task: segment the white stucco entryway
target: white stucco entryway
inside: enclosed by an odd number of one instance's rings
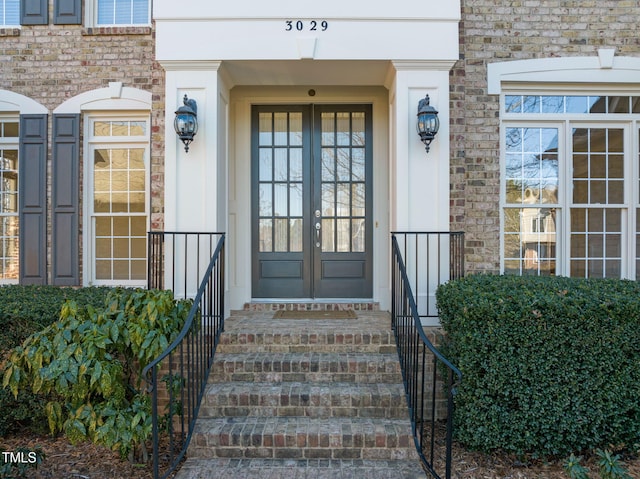
[[[319,5],[303,2],[277,2],[222,6],[201,0],[186,11],[183,6],[164,0],[154,2],[154,18],[156,22],[157,58],[166,71],[165,125],[172,125],[175,111],[185,94],[197,101],[200,129],[187,154],[168,127],[165,148],[165,229],[181,231],[227,231],[228,305],[233,310],[251,300],[251,105],[324,104],[369,104],[373,108],[373,298],[386,310],[389,306],[389,232],[395,230],[448,230],[449,217],[449,70],[458,57],[458,24],[460,12],[459,1],[440,2],[425,13],[422,2],[406,1],[376,5],[357,0],[348,4],[332,0]],[[415,129],[417,103],[428,94],[439,113],[441,128],[427,155]],[[437,40],[437,46],[424,47],[425,32]]]

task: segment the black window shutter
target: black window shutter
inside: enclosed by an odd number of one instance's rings
[[[20,5],[20,23],[23,25],[44,25],[48,24],[48,0],[21,0]]]
[[[43,284],[47,283],[46,259],[46,186],[47,132],[47,114],[42,114],[20,115],[19,175],[19,226],[20,230],[19,253],[20,284]]]
[[[82,4],[81,0],[54,0],[54,24],[73,24],[77,25],[82,24],[82,19],[81,14]]]
[[[52,181],[52,281],[54,285],[67,286],[79,285],[79,261],[78,257],[79,225],[79,194],[78,190],[79,180],[80,114],[60,114],[53,116]]]

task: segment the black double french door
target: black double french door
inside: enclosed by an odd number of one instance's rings
[[[258,298],[372,298],[372,122],[370,105],[285,105],[273,106],[259,105],[252,108],[252,297]]]

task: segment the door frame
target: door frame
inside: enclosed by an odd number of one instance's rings
[[[350,297],[371,298],[373,290],[372,266],[373,262],[373,157],[372,104],[292,104],[252,105],[251,118],[251,190],[252,296],[259,298],[325,299]],[[291,191],[291,184],[298,185],[302,190],[300,212],[292,217],[302,221],[303,228],[299,231],[302,251],[283,251],[276,248],[278,214],[273,211],[277,204],[275,187],[285,185],[285,191]],[[261,144],[260,121],[262,113],[271,114],[299,114],[301,133],[299,143],[289,143],[291,137],[287,129],[286,144],[271,143]],[[363,113],[362,122],[363,146],[349,134],[347,143],[340,143],[338,113],[349,112],[349,130],[356,128],[352,114]],[[271,221],[269,251],[260,251],[261,239],[261,201],[263,184],[271,193],[270,210],[265,221]],[[353,251],[353,228],[356,223],[362,224],[364,232],[362,251]],[[329,144],[324,144],[324,113],[333,114],[331,132],[338,135]],[[354,212],[355,185],[362,185],[365,200],[360,207],[364,210],[364,217]],[[343,221],[347,221],[348,251],[338,251],[340,225]],[[278,169],[275,151],[286,151],[286,175],[276,178]],[[329,217],[323,213],[325,184],[333,191]],[[337,209],[345,184],[347,188],[348,215],[340,214]],[[299,177],[291,179],[291,162],[294,157],[300,158],[302,169]],[[262,152],[265,147],[271,159],[267,177],[263,178]],[[340,168],[341,150],[346,150],[348,165],[348,177],[344,178],[344,167]],[[364,162],[360,168],[364,179],[352,176],[358,169],[355,162],[358,157]],[[284,216],[291,221],[291,204],[287,193]],[[292,247],[290,226],[286,226],[286,248]],[[328,251],[323,250],[328,233],[336,236],[329,240],[332,245]],[[325,165],[324,149],[331,151],[331,164]],[[328,171],[330,175],[328,182],[324,175]]]
[[[252,298],[252,288],[251,198],[247,193],[251,188],[251,105],[286,104],[372,104],[373,150],[373,242],[372,253],[373,295],[368,298],[344,298],[338,302],[352,302],[364,300],[379,302],[381,309],[388,309],[390,305],[390,214],[392,210],[390,191],[394,173],[389,159],[390,137],[390,96],[387,88],[376,86],[354,87],[332,86],[314,87],[316,95],[310,99],[312,93],[307,86],[236,86],[231,90],[229,104],[228,194],[227,200],[228,210],[226,230],[230,239],[227,250],[229,263],[228,288],[228,303],[237,308],[255,301],[262,303],[269,302],[278,303],[277,299]]]

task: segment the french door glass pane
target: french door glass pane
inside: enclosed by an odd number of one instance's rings
[[[258,132],[259,167],[258,178],[259,252],[302,252],[303,214],[303,195],[302,112],[260,112],[259,117]]]
[[[322,252],[364,252],[364,221],[366,200],[365,195],[365,115],[361,112],[339,112],[335,113],[321,113],[322,131],[322,159],[321,172],[322,206]]]

